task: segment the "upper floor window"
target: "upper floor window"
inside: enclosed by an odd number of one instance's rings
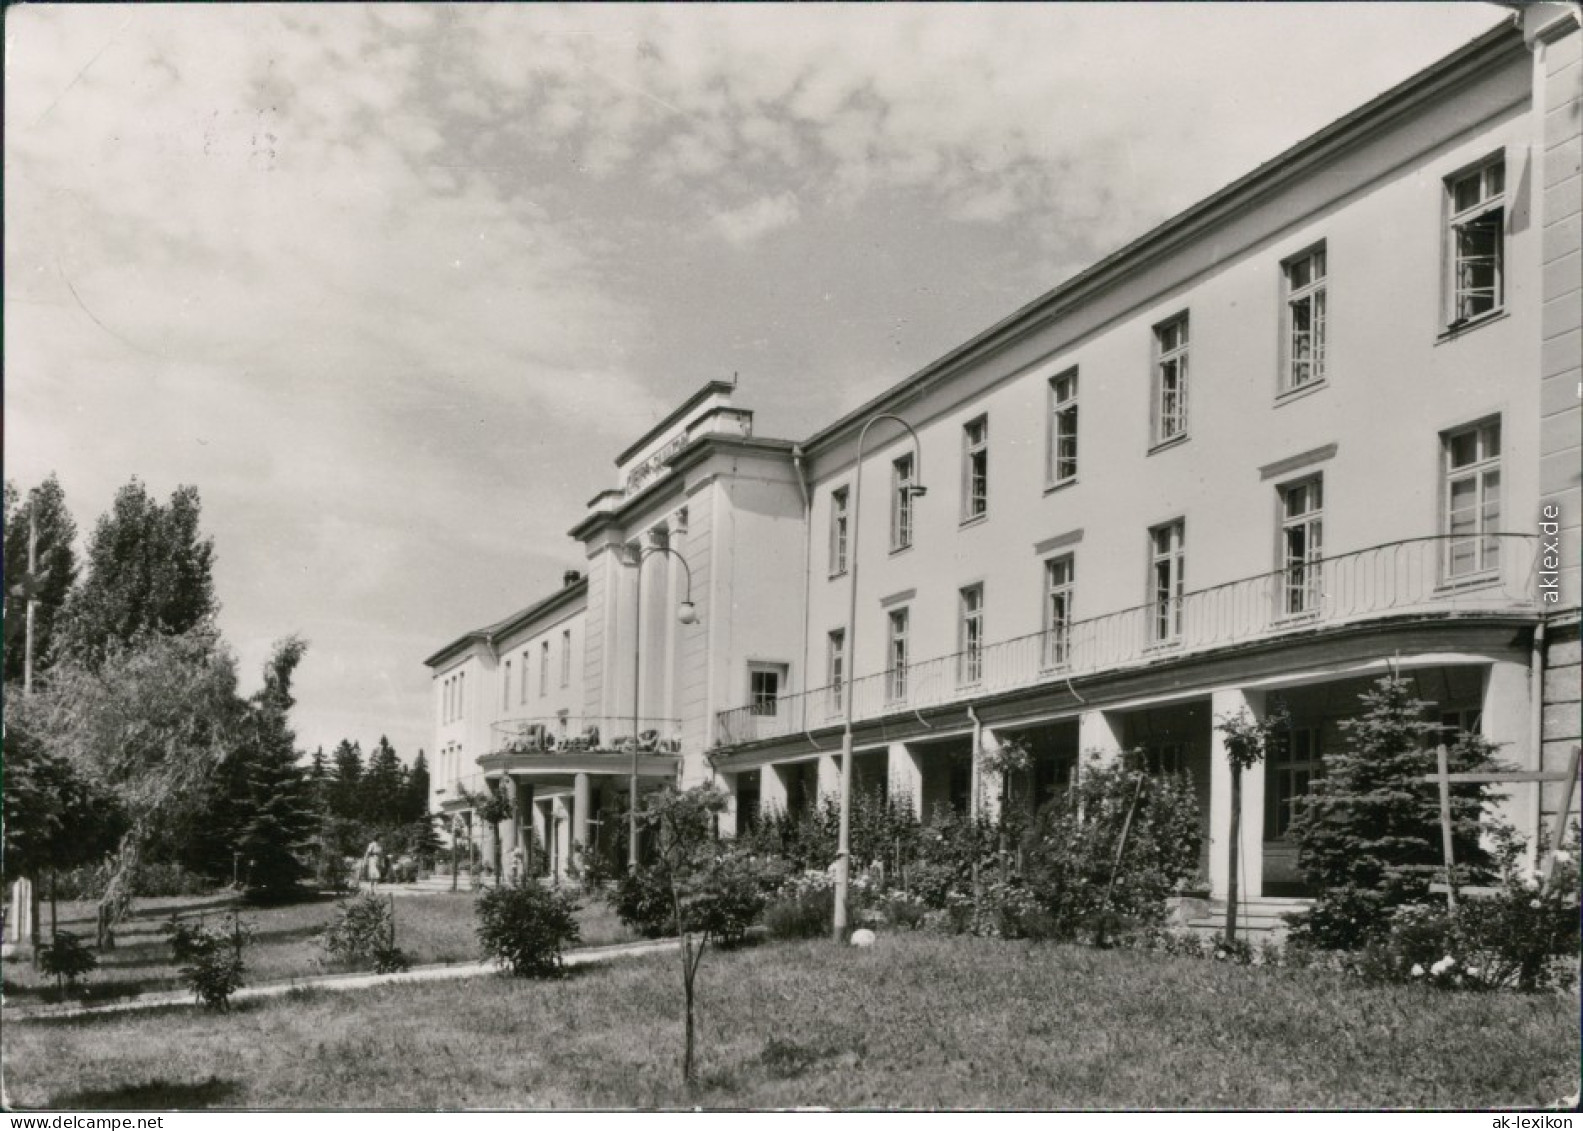
[[[539,685],[538,693],[541,698],[547,695],[549,679],[551,644],[546,640],[541,643],[540,656]]]
[[[887,698],[892,701],[903,700],[907,697],[909,611],[904,608],[891,611],[888,615],[888,639]]]
[[[961,589],[959,594],[960,610],[958,652],[958,682],[962,684],[973,684],[981,681],[983,673],[984,619],[984,591],[981,583]]]
[[[1047,485],[1054,486],[1076,479],[1078,451],[1078,373],[1074,370],[1053,378],[1049,382],[1050,420],[1048,434],[1048,449],[1046,475]]]
[[[846,667],[845,630],[833,630],[828,635],[828,645],[827,682],[829,690],[829,704],[832,712],[840,712],[843,707],[845,688],[844,684]]]
[[[1151,529],[1152,564],[1152,640],[1156,643],[1175,641],[1181,637],[1183,618],[1185,547],[1185,520],[1176,521]]]
[[[1043,615],[1044,646],[1043,661],[1045,667],[1063,667],[1071,662],[1071,629],[1075,591],[1075,561],[1073,555],[1065,555],[1045,561],[1045,595]]]
[[[509,708],[509,698],[512,679],[512,661],[508,659],[504,665],[504,674],[502,682],[502,690],[501,701],[502,709]]]
[[[530,651],[525,649],[521,655],[520,691],[519,696],[520,703],[524,704],[528,702],[529,683]]]
[[[847,555],[849,520],[849,489],[844,486],[833,491],[831,497],[830,543],[829,550],[829,574],[833,576],[845,573],[847,569]]]
[[[1155,327],[1156,351],[1154,390],[1154,442],[1158,444],[1187,435],[1188,424],[1188,384],[1189,316],[1185,313]]]
[[[963,433],[963,511],[962,516],[964,521],[984,516],[987,512],[988,472],[988,426],[987,417],[980,417],[965,425]]]
[[[891,520],[891,550],[899,550],[911,546],[913,539],[914,458],[910,453],[895,460],[892,467]]]
[[[1322,478],[1317,477],[1282,487],[1282,567],[1284,571],[1282,609],[1287,616],[1318,610],[1323,596],[1321,565],[1323,538],[1323,509]]]
[[[571,677],[572,661],[572,638],[571,629],[563,630],[561,641],[561,658],[560,687],[565,688],[569,687]]]
[[[1495,420],[1447,434],[1443,439],[1445,486],[1445,534],[1449,536],[1445,560],[1447,577],[1453,580],[1497,570],[1499,543],[1496,537],[1500,524],[1500,422]]]
[[[772,717],[778,715],[778,704],[786,669],[785,665],[756,663],[750,665],[750,712],[753,716]]]
[[[1321,245],[1288,261],[1285,265],[1286,289],[1286,361],[1283,378],[1283,391],[1292,391],[1323,381],[1325,374],[1327,296],[1326,289],[1326,249]]]
[[[1503,157],[1497,157],[1446,180],[1448,226],[1447,260],[1450,272],[1448,321],[1453,327],[1501,309],[1503,301],[1505,202]]]

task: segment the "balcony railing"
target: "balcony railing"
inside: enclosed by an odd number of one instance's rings
[[[1101,672],[1118,670],[1233,644],[1275,638],[1317,628],[1408,614],[1435,615],[1533,610],[1537,604],[1534,570],[1538,540],[1532,535],[1504,534],[1469,538],[1434,537],[1396,542],[1254,576],[1085,620],[1057,624],[1042,631],[856,678],[851,689],[854,722]],[[716,742],[725,746],[801,733],[844,722],[846,688],[836,684],[717,714]],[[1488,567],[1481,572],[1463,572],[1472,561]],[[1480,544],[1477,556],[1465,552],[1470,541]]]
[[[635,729],[633,716],[558,716],[503,720],[492,725],[491,753],[530,755],[572,751],[591,752],[636,752],[648,754],[675,754],[681,752],[681,723],[679,719],[638,717]]]

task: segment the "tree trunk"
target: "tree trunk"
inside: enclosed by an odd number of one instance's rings
[[[1228,945],[1235,942],[1236,937],[1239,893],[1238,873],[1239,867],[1241,810],[1241,766],[1232,761],[1230,785],[1230,826],[1228,852],[1227,908],[1226,913],[1225,940]]]
[[[691,962],[691,934],[683,934],[681,948],[684,974],[685,1030],[683,1069],[684,1082],[691,1088],[695,1083],[694,1053],[695,1043],[694,975],[696,969]]]
[[[458,833],[453,827],[451,839],[452,843],[451,852],[452,879],[451,890],[454,894],[458,889],[459,854],[460,838]]]
[[[132,886],[140,861],[143,839],[142,830],[134,825],[121,839],[115,859],[114,870],[98,905],[96,944],[101,951],[115,948],[114,931],[132,903]]]

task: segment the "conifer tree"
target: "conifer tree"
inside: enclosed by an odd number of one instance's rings
[[[1429,883],[1443,878],[1443,846],[1438,789],[1424,779],[1437,770],[1436,742],[1440,728],[1425,717],[1430,704],[1413,698],[1408,680],[1389,675],[1361,696],[1364,714],[1341,724],[1346,740],[1343,750],[1325,754],[1323,775],[1315,779],[1291,826],[1299,847],[1299,866],[1317,898],[1295,936],[1314,945],[1335,949],[1355,948],[1384,932],[1393,908],[1430,899]],[[1453,847],[1462,883],[1482,880],[1492,861],[1479,845],[1480,818],[1491,797],[1488,785],[1458,785],[1452,789]],[[1451,772],[1493,768],[1491,743],[1467,735],[1448,751]]]
[[[382,735],[370,755],[363,777],[363,793],[365,819],[377,828],[391,828],[404,823],[402,808],[403,769],[395,751],[386,736]]]
[[[403,823],[427,818],[429,808],[430,776],[424,751],[420,749],[410,770],[406,775],[403,786],[400,819]]]
[[[305,858],[319,819],[313,809],[309,778],[298,762],[287,714],[294,703],[290,682],[307,646],[299,638],[291,637],[278,643],[265,669],[265,686],[251,701],[243,729],[241,748],[246,771],[246,793],[236,839],[237,849],[247,863],[246,884],[252,898],[273,899],[291,894],[312,872]]]
[[[335,749],[333,757],[334,766],[332,782],[330,788],[330,811],[332,816],[345,820],[361,820],[365,811],[362,789],[363,769],[360,744],[343,739]]]

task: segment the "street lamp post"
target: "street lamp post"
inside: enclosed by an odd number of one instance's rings
[[[878,421],[888,419],[900,425],[911,436],[915,450],[913,482],[902,488],[912,497],[925,495],[926,489],[921,482],[921,443],[913,427],[899,417],[889,413],[877,413],[867,421],[860,432],[855,463],[850,528],[850,568],[848,613],[845,631],[843,677],[843,711],[844,717],[840,779],[837,866],[833,913],[833,936],[836,942],[844,941],[848,924],[848,903],[850,868],[850,823],[854,705],[852,697],[856,649],[855,627],[859,563],[860,508],[863,454],[869,429]]]
[[[668,545],[652,545],[638,551],[635,562],[636,576],[633,680],[634,684],[629,791],[629,871],[635,872],[638,866],[638,811],[639,733],[641,709],[640,680],[642,663],[641,644],[642,611],[641,592],[644,563],[652,556],[665,554],[673,557],[682,565],[686,579],[686,596],[677,608],[677,619],[683,626],[697,623],[698,617],[691,593],[692,581],[690,567],[684,557]]]

